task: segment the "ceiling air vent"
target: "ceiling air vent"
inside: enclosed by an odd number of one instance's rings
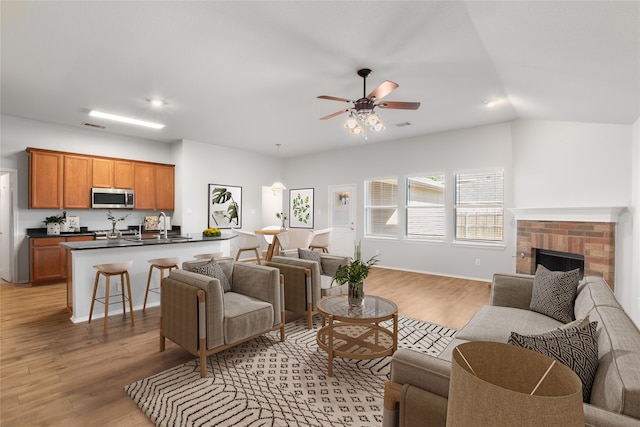
[[[106,126],[104,126],[92,123],[84,122],[83,125],[89,127],[101,129],[106,129]]]
[[[409,126],[412,124],[409,122],[399,122],[401,123],[397,123],[393,126],[398,127],[402,127]]]

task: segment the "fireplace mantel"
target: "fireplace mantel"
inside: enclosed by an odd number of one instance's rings
[[[507,209],[514,214],[516,220],[557,221],[592,222],[602,222],[617,223],[619,216],[627,207],[574,207],[572,208],[515,208]]]

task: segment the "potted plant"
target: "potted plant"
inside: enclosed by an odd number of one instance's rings
[[[120,231],[116,229],[117,222],[124,220],[130,215],[130,213],[121,217],[117,218],[114,216],[110,210],[108,210],[107,217],[109,221],[111,221],[112,226],[111,230],[107,234],[107,238],[110,239],[115,240],[120,239],[121,235]]]
[[[54,216],[45,217],[44,223],[46,224],[47,230],[47,235],[59,235],[61,228],[61,224],[65,223],[66,220],[63,215],[52,215]]]
[[[285,223],[286,218],[287,220],[287,214],[284,212],[279,212],[277,213],[276,214],[276,218],[280,219],[281,221],[281,229],[282,231],[286,230]]]
[[[355,245],[354,252],[354,258],[349,265],[340,265],[337,269],[332,282],[336,282],[341,285],[347,283],[349,284],[348,289],[348,300],[350,306],[358,306],[362,305],[364,298],[364,279],[368,276],[371,266],[377,264],[378,260],[376,254],[367,261],[362,261],[361,256],[361,243],[359,242]]]

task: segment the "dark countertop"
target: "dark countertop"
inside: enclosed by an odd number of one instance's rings
[[[95,231],[88,231],[85,227],[81,227],[82,231],[78,232],[62,232],[58,235],[47,235],[47,228],[28,228],[26,234],[27,238],[53,238],[60,237],[83,236],[95,236]]]
[[[151,238],[137,241],[132,238],[130,240],[123,238],[115,241],[107,240],[82,241],[78,242],[64,242],[59,244],[71,250],[99,249],[110,248],[141,246],[148,247],[171,244],[187,244],[197,242],[209,241],[228,240],[238,236],[224,233],[222,236],[216,237],[205,237],[199,236],[188,238],[181,236],[176,236],[167,240]]]

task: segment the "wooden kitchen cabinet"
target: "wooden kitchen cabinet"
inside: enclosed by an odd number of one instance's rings
[[[63,207],[63,156],[59,153],[44,151],[28,150],[29,154],[29,208],[49,208],[58,209]]]
[[[134,203],[135,209],[142,209],[151,210],[155,209],[155,177],[153,164],[139,163],[135,162],[134,165],[134,185],[135,199]]]
[[[110,188],[133,189],[133,161],[117,160],[105,158],[93,158],[92,186],[102,188]]]
[[[110,159],[96,158],[92,158],[92,187],[109,188],[114,188],[114,160]]]
[[[65,279],[67,275],[67,250],[58,244],[64,242],[94,240],[94,236],[73,236],[69,237],[30,238],[30,283],[37,283]]]
[[[114,188],[130,189],[134,189],[133,182],[134,171],[133,166],[133,162],[129,161],[118,160],[114,160]]]
[[[92,165],[92,158],[86,156],[68,155],[64,155],[63,184],[63,207],[69,209],[87,209],[91,208]]]
[[[174,178],[175,170],[174,166],[154,165],[156,182],[155,188],[156,196],[156,210],[174,210],[175,203],[174,200],[174,185],[175,187]]]
[[[175,173],[174,166],[170,165],[165,165],[141,163],[135,162],[134,168],[135,209],[158,210],[173,210],[175,205],[174,202],[174,179]]]

